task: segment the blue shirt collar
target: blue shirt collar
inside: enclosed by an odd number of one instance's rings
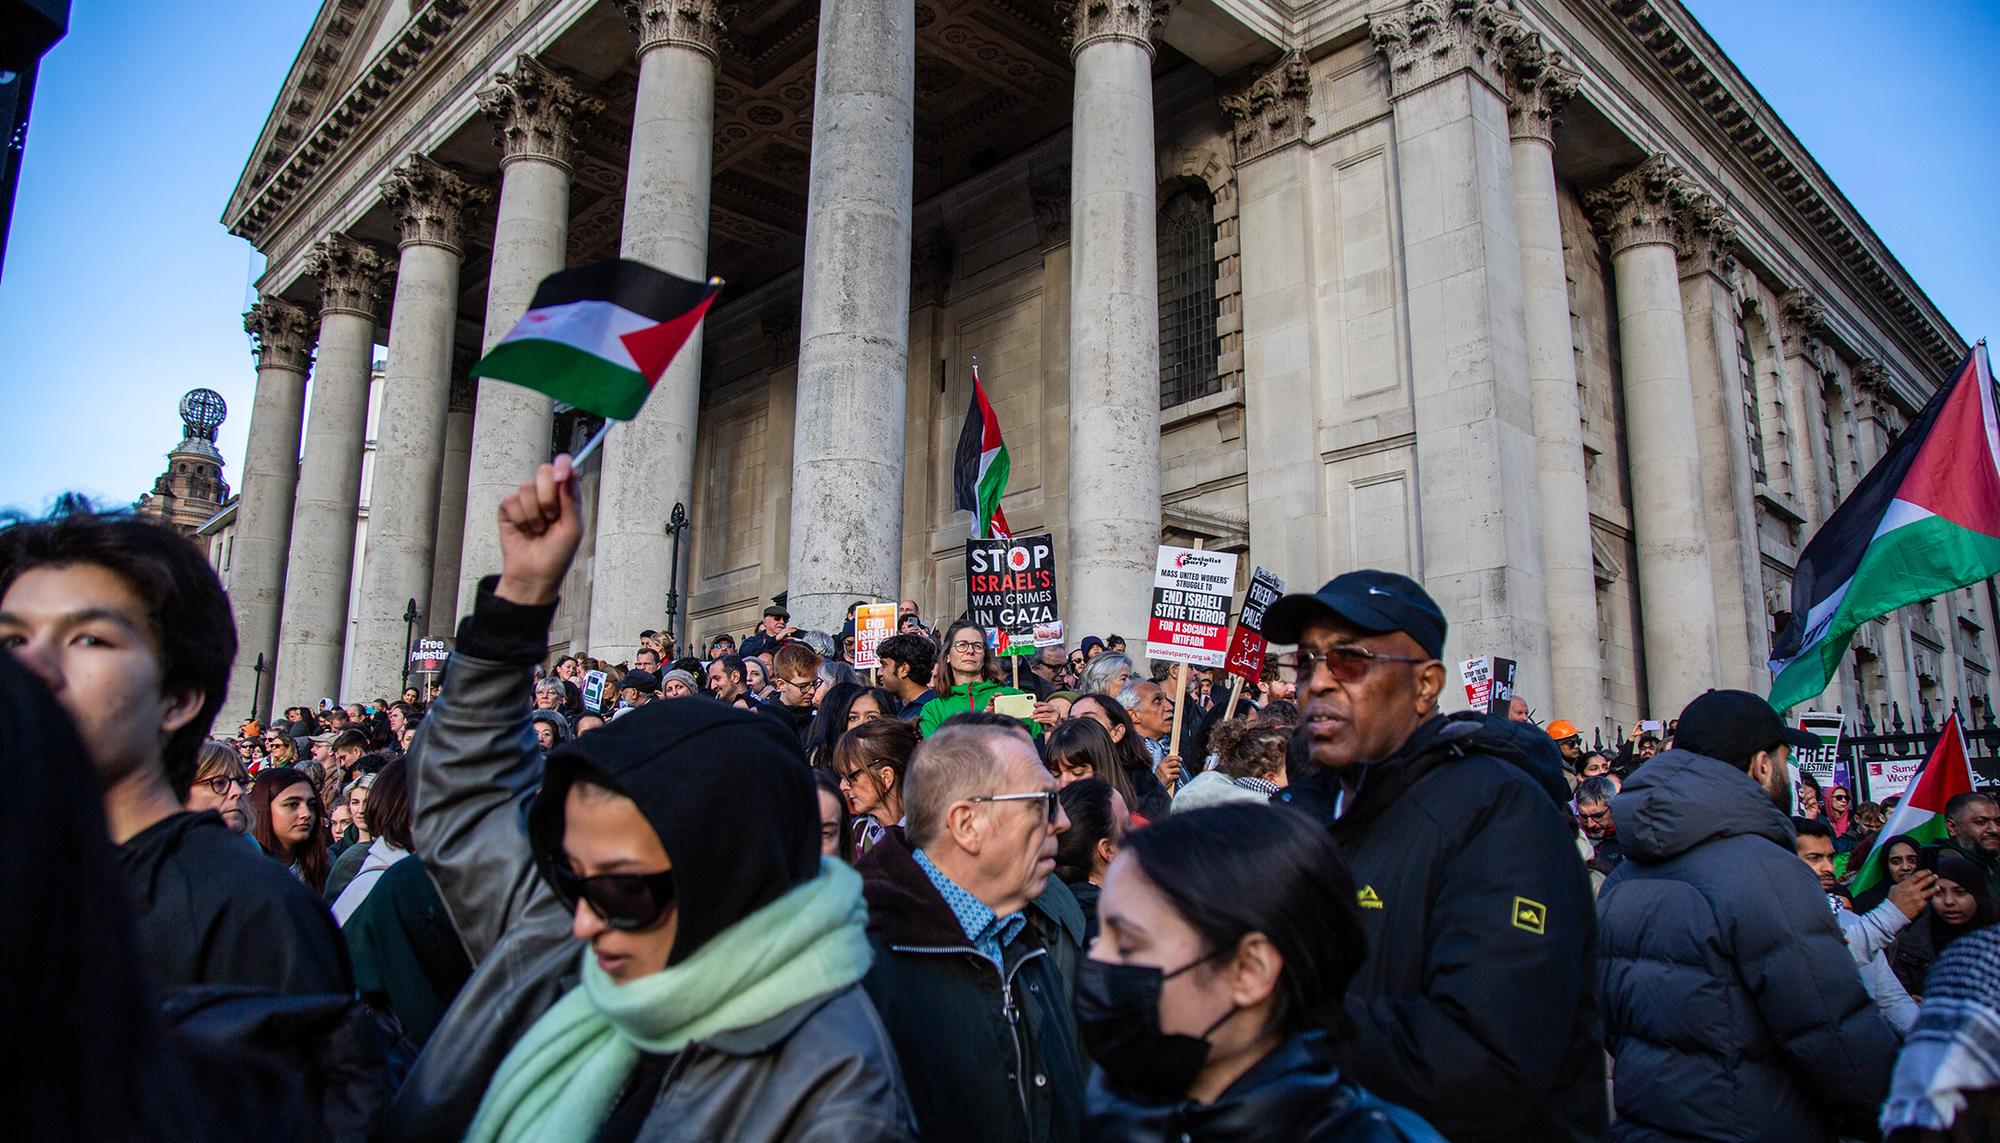
[[[917,864],[941,895],[973,948],[997,965],[1004,965],[1004,950],[1018,935],[1026,922],[1025,913],[1018,912],[1003,918],[937,868],[921,848],[913,848],[912,853]]]

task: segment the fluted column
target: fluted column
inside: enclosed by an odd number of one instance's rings
[[[1508,6],[1488,0],[1421,1],[1369,18],[1370,38],[1388,64],[1396,153],[1396,184],[1406,277],[1410,379],[1421,502],[1422,580],[1452,622],[1444,659],[1494,654],[1518,660],[1518,688],[1536,708],[1546,708],[1551,688],[1547,647],[1551,620],[1544,582],[1534,416],[1530,389],[1505,80],[1500,73],[1504,36],[1513,30]]]
[[[1676,225],[1683,309],[1702,461],[1701,470],[1717,624],[1718,686],[1764,693],[1770,685],[1768,636],[1764,628],[1761,558],[1757,539],[1754,494],[1738,340],[1739,314],[1729,278],[1734,272],[1735,225],[1718,201],[1704,193],[1677,212]]]
[[[792,535],[813,539],[790,545],[788,602],[795,623],[814,629],[836,629],[850,600],[901,598],[903,455],[910,279],[915,45],[914,6],[906,0],[821,0],[793,451]]]
[[[282,605],[274,705],[311,705],[323,697],[341,701],[340,687],[357,523],[361,472],[377,316],[386,277],[396,264],[373,248],[337,233],[316,243],[306,260],[307,272],[321,280],[320,329],[294,507]]]
[[[1658,154],[1586,197],[1586,206],[1611,244],[1619,323],[1628,454],[1639,577],[1642,641],[1647,680],[1649,718],[1671,718],[1696,695],[1715,685],[1717,673],[1714,596],[1705,525],[1701,465],[1675,244],[1675,214],[1701,193],[1679,166]]]
[[[1530,398],[1534,421],[1537,488],[1540,497],[1551,689],[1546,712],[1585,727],[1602,724],[1603,680],[1590,514],[1567,275],[1553,161],[1553,135],[1563,108],[1576,92],[1579,78],[1559,53],[1546,50],[1538,33],[1526,32],[1511,42],[1506,59],[1514,208],[1519,245]]]
[[[1074,64],[1071,176],[1071,298],[1069,350],[1068,537],[1070,580],[1066,586],[1065,619],[1073,632],[1144,632],[1155,552],[1160,536],[1160,415],[1155,132],[1151,73],[1157,34],[1170,6],[1161,0],[1079,0],[1064,5]]]
[[[263,722],[272,708],[270,683],[274,681],[285,573],[297,483],[307,373],[316,329],[308,311],[272,296],[262,296],[244,316],[245,329],[253,339],[257,361],[257,376],[237,510],[229,594],[238,635],[238,650],[223,711],[229,717],[247,716]],[[266,670],[261,677],[254,671],[260,655]]]
[[[706,277],[715,82],[724,27],[719,0],[620,0],[638,39],[639,80],[631,135],[621,245],[622,255],[689,279]],[[666,627],[664,609],[670,545],[664,527],[674,503],[694,504],[692,490],[703,337],[698,328],[658,383],[636,419],[613,430],[606,439],[596,527],[589,646],[593,654],[621,660],[636,651],[638,631]]]
[[[385,180],[381,192],[400,224],[400,266],[391,313],[387,365],[381,396],[354,649],[350,683],[372,695],[399,690],[406,658],[406,606],[414,598],[420,617],[417,632],[421,633],[430,613],[442,459],[449,398],[464,216],[491,194],[424,156],[414,155]]]
[[[524,54],[479,95],[480,107],[493,124],[501,154],[501,176],[482,344],[488,350],[523,316],[541,279],[565,267],[575,129],[579,121],[603,111],[604,101],[583,94],[567,79]],[[499,568],[498,533],[494,525],[500,501],[550,455],[554,404],[548,396],[503,380],[478,379],[458,573],[450,597],[436,599],[432,610],[445,619],[471,611],[479,579]]]

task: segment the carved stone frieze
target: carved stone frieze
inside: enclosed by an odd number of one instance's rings
[[[1517,23],[1502,30],[1504,76],[1509,102],[1510,135],[1515,139],[1534,139],[1551,146],[1563,109],[1579,89],[1581,77],[1561,52],[1547,48],[1540,33]]]
[[[1611,243],[1614,254],[1630,247],[1649,244],[1673,244],[1677,241],[1676,213],[1703,193],[1682,167],[1657,152],[1606,185],[1587,192],[1583,202],[1599,232]]]
[[[1058,245],[1068,240],[1070,225],[1070,168],[1066,165],[1035,175],[1029,184],[1036,225],[1044,248]]]
[[[1106,40],[1123,40],[1139,44],[1150,53],[1154,51],[1159,30],[1164,23],[1171,7],[1171,0],[1056,0],[1064,34],[1071,47],[1072,57],[1094,43]]]
[[[1234,122],[1235,162],[1242,163],[1304,139],[1314,120],[1309,113],[1310,66],[1303,52],[1295,50],[1287,54],[1279,63],[1236,91],[1221,96],[1218,101]]]
[[[663,46],[678,46],[702,52],[719,62],[721,51],[727,44],[727,24],[733,8],[717,0],[620,0],[620,5],[637,39],[636,55],[643,56],[652,49]]]
[[[1497,91],[1505,91],[1502,75],[1502,40],[1517,33],[1518,17],[1503,0],[1410,0],[1400,9],[1369,16],[1369,34],[1377,50],[1386,58],[1390,73],[1392,98],[1399,99],[1444,78],[1469,69]]]
[[[412,156],[385,178],[380,193],[394,214],[399,227],[401,246],[436,245],[460,254],[465,213],[490,199],[492,192],[421,154]]]
[[[346,313],[377,321],[380,303],[386,292],[387,280],[397,264],[373,246],[338,233],[319,239],[309,251],[305,260],[306,273],[321,281],[321,314]]]
[[[316,334],[311,315],[303,308],[273,296],[263,295],[244,315],[244,329],[251,337],[259,368],[282,368],[304,373],[309,365]]]
[[[580,91],[574,82],[526,55],[517,57],[514,67],[495,76],[492,85],[478,94],[480,108],[492,123],[502,155],[501,166],[521,158],[537,158],[560,165],[567,170],[571,165],[580,124],[605,110],[605,101]]]

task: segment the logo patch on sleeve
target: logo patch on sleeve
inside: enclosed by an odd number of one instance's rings
[[[1357,906],[1366,909],[1381,909],[1385,906],[1376,891],[1370,886],[1363,886],[1357,892]]]
[[[1513,899],[1512,914],[1512,926],[1540,936],[1545,934],[1546,916],[1546,908],[1542,903],[1523,897],[1517,897]]]

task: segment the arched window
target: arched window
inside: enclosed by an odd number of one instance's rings
[[[1174,191],[1161,206],[1158,218],[1157,245],[1160,336],[1161,407],[1169,407],[1220,391],[1220,377],[1217,370],[1215,227],[1213,201],[1205,186],[1190,183]]]

